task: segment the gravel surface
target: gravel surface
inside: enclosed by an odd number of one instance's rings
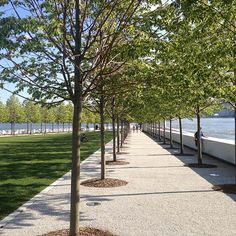
[[[234,167],[204,156],[207,164],[216,164],[218,168],[194,168],[184,167],[184,164],[196,162],[196,156],[173,156],[179,150],[166,150],[143,133],[131,133],[126,142],[121,152],[120,158],[131,164],[123,166],[107,166],[107,177],[128,181],[128,185],[114,188],[94,188],[81,186],[81,225],[107,230],[113,234],[121,236],[134,236],[185,235],[217,235],[221,236],[236,235],[236,194],[225,194],[221,192],[212,190],[212,185],[232,183],[234,179]],[[15,214],[0,222],[3,227],[0,231],[0,236],[32,236],[45,234],[49,232],[69,228],[69,221],[70,173],[68,173],[59,180],[18,210]],[[89,158],[83,162],[81,175],[82,181],[100,177],[100,158],[98,151]],[[111,142],[107,147],[107,153],[112,152]],[[112,155],[108,154],[107,159],[112,161]],[[191,149],[186,151],[191,154]]]

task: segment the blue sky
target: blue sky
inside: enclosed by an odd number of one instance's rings
[[[6,103],[7,99],[12,95],[11,93],[3,89],[0,89],[0,101],[3,101],[1,102]],[[14,85],[7,85],[6,88],[12,91],[14,91]],[[18,98],[22,103],[23,99],[22,98],[18,96]],[[25,94],[26,96],[26,93],[22,93],[22,95]]]
[[[0,7],[0,11],[3,11],[5,14],[5,16],[15,15],[13,9],[11,5],[9,5],[11,4]],[[12,94],[0,88],[0,101],[4,102],[4,104],[7,100]],[[8,85],[3,86],[12,91],[14,91],[14,86],[12,83],[11,85],[7,84]],[[22,16],[26,15],[26,11],[22,10],[23,9],[18,9],[20,14],[22,15],[20,16]],[[20,97],[18,97],[20,101],[22,101],[24,100]],[[0,63],[5,63],[2,61],[0,61]],[[21,93],[24,95],[26,95],[26,93]]]
[[[4,103],[6,103],[6,101],[9,97],[10,95],[11,94],[2,89],[0,89],[0,100]]]

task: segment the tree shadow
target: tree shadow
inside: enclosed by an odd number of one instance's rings
[[[235,167],[231,164],[230,164],[218,159],[205,154],[203,154],[203,163],[206,164],[216,165],[218,167],[216,168],[194,168],[192,167],[191,169],[200,176],[206,180],[213,185],[222,184],[227,184],[234,183],[235,181]],[[197,151],[193,149],[189,148],[185,146],[184,148],[185,154],[183,155],[179,154],[179,152],[174,149],[169,149],[165,148],[165,146],[158,144],[167,150],[170,154],[174,156],[178,159],[185,165],[192,163],[196,163],[197,161]],[[235,201],[236,201],[236,194],[229,194],[223,193],[225,194]],[[180,146],[178,143],[174,143],[176,147],[180,148]],[[164,154],[160,154],[161,157]],[[190,168],[191,167],[184,167],[186,168]]]
[[[65,223],[69,225],[70,217],[70,208],[69,210],[70,202],[70,193],[65,193],[51,194],[47,193],[37,199],[37,197],[32,199],[32,203],[26,206],[19,207],[19,213],[14,218],[7,222],[2,226],[3,230],[22,229],[20,228],[34,226],[38,219],[47,219],[47,216],[54,217],[55,222],[61,222]],[[80,214],[80,222],[87,221],[93,221],[93,219],[87,217],[85,212],[81,211]]]
[[[55,135],[22,136],[14,137],[4,137],[0,139],[0,171],[1,175],[0,182],[0,219],[6,216],[53,182],[71,169],[71,134],[57,134]],[[99,148],[100,142],[99,134],[94,132],[89,132],[87,135],[89,141],[81,144],[81,161],[95,152]],[[108,132],[106,138],[106,142],[109,141],[112,135]]]

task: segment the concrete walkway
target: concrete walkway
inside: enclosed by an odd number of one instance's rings
[[[177,150],[167,150],[142,133],[131,133],[122,149],[123,154],[119,155],[118,158],[130,162],[129,165],[107,167],[107,177],[119,178],[128,181],[128,185],[122,187],[102,189],[85,187],[81,186],[81,225],[86,225],[108,230],[117,235],[124,236],[195,235],[236,235],[236,195],[228,195],[218,192],[212,191],[211,186],[215,183],[231,183],[234,179],[234,171],[232,166],[208,158],[206,162],[218,164],[218,168],[210,169],[191,169],[183,166],[183,162],[190,163],[197,158],[193,156],[187,156],[177,157],[172,154]],[[3,227],[0,231],[0,236],[30,236],[39,235],[48,232],[69,227],[70,172],[22,207],[12,216],[0,222]],[[82,163],[82,180],[100,176],[99,158],[99,151]],[[108,159],[111,159],[111,144],[107,145]],[[99,205],[94,206],[94,202],[98,201]]]

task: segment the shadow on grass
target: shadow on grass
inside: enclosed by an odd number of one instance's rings
[[[35,195],[71,169],[71,134],[65,134],[42,135],[9,137],[0,138],[0,171],[1,175],[0,182],[0,219],[1,219],[13,211]],[[81,144],[81,161],[83,160],[100,148],[100,134],[97,132],[90,132],[86,134],[89,141]],[[106,134],[106,141],[111,140],[112,135],[110,132]]]

